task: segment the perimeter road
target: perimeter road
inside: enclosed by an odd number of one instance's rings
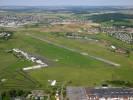
[[[43,38],[43,39],[39,37],[28,34],[25,34],[33,38],[43,41],[56,46],[62,48],[66,49],[70,51],[78,53],[82,55],[87,56],[91,58],[95,59],[99,61],[101,61],[107,64],[118,67],[121,65],[114,62],[110,61],[106,59],[105,59],[95,56],[90,55],[87,53],[82,52],[76,49],[69,48],[65,46],[52,42]]]

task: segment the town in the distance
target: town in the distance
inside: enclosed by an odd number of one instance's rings
[[[0,100],[133,100],[133,7],[125,6],[92,6],[94,7],[86,6],[0,6]]]

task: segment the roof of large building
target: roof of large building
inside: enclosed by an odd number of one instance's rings
[[[94,95],[100,97],[109,97],[122,96],[133,96],[133,89],[129,88],[85,88],[87,96],[88,95]]]
[[[119,97],[122,98],[129,97],[133,97],[133,88],[124,88],[120,87],[118,88],[114,87],[108,88],[107,87],[105,88],[101,87],[97,88],[93,88],[77,87],[72,87],[68,86],[67,89],[67,96],[69,99],[70,100],[88,100],[88,98],[95,98],[93,97],[102,98],[115,98]]]

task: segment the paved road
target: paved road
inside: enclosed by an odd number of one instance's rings
[[[88,100],[87,97],[85,90],[83,87],[74,87],[68,86],[67,88],[66,86],[66,90],[67,98],[69,98],[69,100]]]
[[[66,49],[70,51],[78,53],[82,55],[90,57],[96,60],[101,61],[107,64],[118,67],[121,65],[119,64],[118,64],[109,60],[105,59],[95,56],[90,55],[87,53],[79,51],[80,50],[70,48],[56,43],[50,41],[43,38],[43,39],[40,37],[34,36],[29,34],[25,34],[33,38],[43,41],[48,43],[59,47],[62,48]]]

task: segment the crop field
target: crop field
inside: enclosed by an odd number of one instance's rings
[[[100,85],[105,82],[103,81],[110,80],[126,80],[132,82],[133,82],[132,74],[133,70],[133,64],[132,60],[133,58],[133,54],[132,50],[131,52],[128,58],[126,55],[122,54],[115,53],[108,50],[106,42],[102,41],[98,42],[94,41],[90,41],[69,39],[65,37],[58,37],[54,35],[49,32],[43,32],[42,30],[40,31],[36,29],[35,30],[29,29],[25,30],[21,29],[20,30],[18,29],[10,40],[6,41],[0,41],[0,79],[6,79],[6,81],[2,82],[0,82],[0,89],[20,88],[27,89],[40,88],[44,88],[44,89],[49,85],[48,80],[56,80],[59,82],[66,82],[70,85],[83,86],[96,86]],[[30,53],[42,56],[43,57],[48,59],[48,60],[51,64],[46,68],[41,69],[31,70],[27,72],[23,72],[21,69],[24,67],[35,65],[33,63],[25,60],[16,58],[15,56],[10,53],[5,52],[8,50],[10,50],[13,48],[18,48]],[[89,55],[98,57],[117,63],[121,65],[118,67],[110,65],[106,63],[81,54],[77,52],[52,44],[42,40],[48,40],[54,43],[62,45],[66,47],[78,50],[82,52],[88,53]],[[112,38],[108,38],[102,34],[99,36],[95,36],[99,39],[103,39],[107,41],[114,41],[112,42],[108,42],[110,43],[114,43],[120,46],[124,44],[119,41],[113,40]],[[127,48],[132,49],[132,48],[131,44]]]

